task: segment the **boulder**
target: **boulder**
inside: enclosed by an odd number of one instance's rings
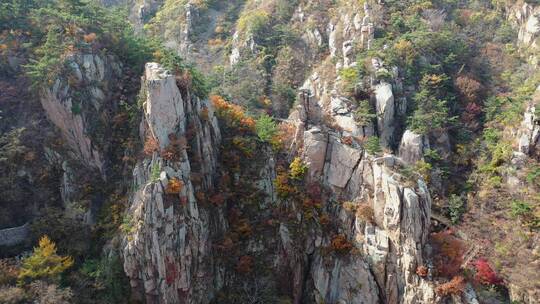
[[[309,175],[312,180],[320,179],[323,173],[325,162],[327,148],[328,142],[328,135],[322,133],[320,129],[316,127],[304,132],[304,148],[303,157],[306,164],[309,169]]]
[[[375,91],[376,102],[377,120],[380,142],[382,147],[388,148],[391,146],[393,137],[395,120],[395,111],[394,96],[392,90],[392,85],[388,83],[384,82],[376,86]]]
[[[429,144],[429,140],[426,136],[418,134],[410,130],[406,130],[402,137],[401,143],[399,149],[399,157],[405,162],[409,164],[414,164],[422,159],[425,151],[430,148]]]

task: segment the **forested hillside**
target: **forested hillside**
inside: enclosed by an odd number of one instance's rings
[[[47,0],[2,0],[0,4],[0,207],[0,303],[401,303],[540,303],[540,105],[540,1],[472,0]]]

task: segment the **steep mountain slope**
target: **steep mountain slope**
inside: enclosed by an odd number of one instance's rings
[[[538,71],[539,2],[533,1],[439,1],[277,0],[265,1],[159,0],[99,1],[108,7],[76,0],[12,1],[1,3],[0,67],[1,77],[0,163],[7,173],[0,181],[8,194],[0,202],[1,229],[31,223],[22,230],[0,230],[0,240],[17,240],[18,247],[4,241],[1,254],[12,258],[47,233],[58,245],[59,254],[74,256],[75,265],[61,276],[41,275],[14,288],[17,273],[28,273],[28,260],[5,259],[1,261],[0,296],[12,302],[44,301],[44,289],[51,290],[58,302],[116,303],[539,303],[539,172],[537,110],[540,75]],[[125,27],[128,18],[135,29]],[[33,83],[29,88],[16,83]]]

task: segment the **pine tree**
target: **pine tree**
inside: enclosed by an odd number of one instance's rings
[[[33,254],[23,260],[21,270],[18,277],[18,281],[19,285],[23,285],[37,279],[52,282],[58,282],[62,273],[73,265],[73,259],[69,256],[61,256],[57,254],[56,244],[45,234],[39,241],[39,246],[34,248]]]

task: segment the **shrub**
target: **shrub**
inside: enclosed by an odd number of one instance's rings
[[[0,289],[0,303],[5,304],[13,304],[26,303],[27,297],[24,290],[22,288],[16,287],[5,286],[1,286]]]
[[[357,123],[362,126],[367,126],[371,124],[376,117],[376,114],[374,113],[372,108],[368,100],[362,100],[358,103],[358,107],[355,111],[354,114],[354,118]]]
[[[451,281],[440,285],[436,287],[436,293],[441,296],[456,295],[462,293],[465,288],[466,285],[464,277],[460,276],[454,276]]]
[[[369,154],[376,155],[382,152],[382,147],[381,149],[379,138],[376,136],[371,136],[365,141],[364,146],[364,147]]]
[[[210,99],[215,107],[218,118],[224,121],[225,125],[229,127],[238,129],[240,131],[253,133],[255,131],[256,123],[253,119],[245,114],[243,109],[238,105],[233,104],[226,101],[223,97],[215,95],[211,95]]]
[[[232,139],[232,143],[234,146],[234,148],[242,152],[243,155],[248,158],[252,158],[254,155],[257,147],[255,141],[251,139],[253,138],[238,136],[234,136]]]
[[[262,9],[257,10],[249,11],[242,15],[238,20],[238,31],[249,34],[256,36],[266,29],[270,22],[270,14]]]
[[[449,117],[448,112],[448,101],[444,98],[445,84],[448,79],[447,75],[425,75],[420,83],[420,91],[416,93],[413,99],[416,105],[416,108],[413,114],[409,119],[408,123],[411,129],[417,133],[422,134],[426,134],[434,130],[447,127],[454,119]]]
[[[13,284],[15,283],[18,276],[19,271],[17,267],[11,261],[7,259],[4,259],[0,260],[0,286]]]
[[[338,234],[333,237],[331,243],[331,249],[335,252],[339,254],[345,254],[349,253],[352,249],[353,245],[348,241],[346,236],[342,234]]]
[[[277,193],[280,198],[285,199],[289,197],[291,195],[295,193],[296,189],[290,184],[289,180],[289,176],[286,172],[282,170],[278,170],[278,172],[275,180],[274,183]]]
[[[259,139],[265,142],[269,142],[273,139],[277,132],[277,129],[276,124],[272,117],[266,114],[263,114],[257,119],[255,128]]]
[[[206,79],[199,71],[189,64],[186,64],[182,58],[172,50],[160,47],[153,52],[154,59],[160,63],[165,68],[175,74],[179,88],[190,89],[200,98],[207,98],[209,91],[209,86]]]
[[[43,281],[37,281],[30,284],[29,293],[33,299],[35,299],[37,303],[46,304],[68,304],[72,303],[73,294],[70,288],[60,288],[54,284],[49,284]]]
[[[187,147],[187,140],[185,136],[183,136],[179,138],[173,134],[170,134],[168,137],[170,141],[168,146],[164,148],[162,152],[161,153],[161,157],[166,160],[173,161],[178,161],[180,160],[182,155],[182,151],[186,149]]]
[[[430,239],[433,250],[433,261],[438,274],[438,275],[449,278],[455,276],[460,272],[463,261],[463,256],[465,252],[464,243],[454,236],[453,236],[451,231],[447,230],[440,232],[430,234]]]
[[[157,141],[152,135],[148,135],[145,141],[143,150],[144,154],[148,156],[152,156],[154,152],[159,151],[159,146]]]
[[[493,270],[489,264],[485,259],[482,258],[475,261],[473,265],[474,265],[476,270],[475,279],[478,283],[486,285],[499,285],[503,284],[503,279],[498,276]]]
[[[465,205],[462,198],[461,197],[454,194],[452,195],[451,195],[448,201],[449,211],[449,216],[451,221],[454,225],[458,223],[461,217],[465,211]]]
[[[354,67],[347,67],[349,68],[344,68],[339,71],[339,75],[341,78],[341,86],[343,90],[349,94],[351,94],[354,92],[356,84],[358,81],[360,76],[359,73],[358,69]]]
[[[460,94],[466,101],[471,103],[478,101],[482,93],[483,87],[480,83],[470,76],[466,75],[462,75],[457,77],[454,83],[457,89]]]
[[[294,139],[295,128],[294,125],[284,122],[277,125],[277,131],[271,142],[272,146],[277,150],[291,146],[292,143]]]
[[[532,213],[533,210],[532,206],[528,203],[524,201],[514,200],[511,204],[511,215],[514,217],[522,217]]]
[[[52,282],[58,282],[62,273],[73,265],[73,259],[67,255],[67,257],[59,256],[56,251],[56,245],[45,235],[39,240],[39,246],[34,248],[33,254],[22,261],[21,270],[18,277],[18,284],[26,284],[33,280],[40,279]]]
[[[87,43],[92,43],[96,40],[97,36],[96,33],[88,33],[90,34],[85,34],[83,37],[84,41]]]
[[[540,185],[540,178],[539,180],[540,174],[540,166],[537,165],[533,166],[528,170],[526,178],[528,183],[534,185]]]
[[[357,216],[366,222],[373,223],[374,223],[375,219],[375,215],[374,212],[373,207],[368,204],[362,204],[357,207],[356,212],[356,216]]]
[[[307,171],[307,167],[299,157],[296,157],[290,165],[289,167],[290,169],[290,177],[295,180],[299,180],[303,179],[305,174]]]
[[[165,191],[168,194],[172,195],[176,195],[180,193],[184,185],[182,181],[181,181],[177,178],[173,178],[169,180],[167,187]]]

